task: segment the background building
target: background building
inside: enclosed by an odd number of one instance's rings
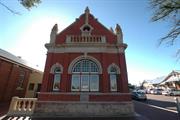
[[[25,61],[23,60],[19,57],[17,57],[10,53],[1,49],[0,50],[0,102],[10,102],[11,98],[14,96],[25,97],[26,91],[28,84],[28,82],[30,78],[32,73],[35,71],[41,74],[42,76],[42,72],[41,72],[36,68],[29,64]],[[36,79],[36,81],[40,81],[40,79]]]
[[[40,90],[42,82],[43,72],[35,70],[34,69],[30,75],[27,90],[26,88],[26,92],[25,96],[26,98],[30,98],[37,97],[37,93],[41,91]]]
[[[174,70],[168,74],[160,84],[161,85],[165,86],[167,88],[180,90],[180,70]]]

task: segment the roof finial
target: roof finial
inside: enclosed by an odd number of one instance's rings
[[[89,7],[88,9],[88,5],[85,10],[86,15],[88,13],[89,15],[90,12]]]
[[[117,36],[117,42],[119,43],[123,43],[123,36],[121,28],[119,24],[116,24],[115,32]]]
[[[88,18],[89,12],[90,12],[88,7],[86,7],[85,12],[85,24],[88,24]]]
[[[121,28],[120,28],[119,24],[116,24],[116,29],[115,27],[116,34],[119,34],[121,32]]]
[[[59,25],[55,24],[52,29],[51,31],[50,38],[50,43],[54,43],[55,41],[58,30],[58,26]]]

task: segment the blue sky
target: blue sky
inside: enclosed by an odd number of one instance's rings
[[[180,69],[180,62],[177,62],[175,56],[176,51],[180,44],[177,42],[175,46],[170,46],[163,44],[158,48],[158,40],[166,34],[171,26],[171,24],[164,22],[160,22],[152,23],[150,19],[152,15],[152,11],[147,0],[110,0],[112,1],[104,0],[78,0],[75,2],[74,0],[70,1],[64,0],[42,0],[42,3],[28,11],[23,7],[19,4],[18,0],[0,0],[12,9],[21,13],[21,15],[15,15],[11,13],[6,9],[0,6],[0,48],[10,52],[17,56],[21,56],[22,58],[34,64],[39,66],[39,68],[43,70],[45,62],[47,49],[45,49],[44,44],[49,42],[49,37],[51,29],[56,22],[59,28],[59,32],[61,31],[73,22],[82,14],[87,6],[90,8],[90,12],[103,24],[108,28],[113,27],[114,29],[117,22],[121,27],[123,32],[124,38],[124,42],[128,44],[128,48],[126,50],[126,56],[129,82],[134,84],[138,84],[142,81],[148,79],[152,79],[169,74],[172,70],[176,70]]]

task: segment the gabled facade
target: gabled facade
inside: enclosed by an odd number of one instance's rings
[[[50,38],[50,42],[45,45],[48,51],[47,56],[44,73],[42,84],[41,91],[38,96],[37,106],[35,110],[35,115],[53,115],[55,114],[59,116],[69,115],[74,116],[72,115],[79,116],[83,115],[92,116],[98,116],[105,115],[109,116],[116,115],[129,114],[127,115],[133,114],[133,107],[131,101],[131,96],[128,90],[128,82],[126,65],[125,54],[125,50],[127,46],[123,41],[123,35],[120,27],[118,23],[115,29],[115,33],[104,26],[91,14],[88,8],[86,8],[85,13],[80,16],[75,22],[59,33],[57,24],[53,27],[51,33]],[[111,107],[111,110],[108,110],[108,107]],[[97,110],[93,109],[96,107]]]

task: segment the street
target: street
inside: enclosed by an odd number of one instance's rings
[[[145,101],[133,101],[136,113],[143,116],[148,119],[151,120],[179,120],[178,117],[176,106],[175,102],[174,97],[170,96],[158,95],[147,95],[148,100],[144,102]]]
[[[148,99],[147,103],[148,101],[148,105],[149,104],[165,108],[170,110],[174,110],[177,111],[175,100],[175,97],[177,97],[180,101],[180,97],[179,96],[172,96],[158,95],[153,95],[149,94],[148,96],[147,94]]]

